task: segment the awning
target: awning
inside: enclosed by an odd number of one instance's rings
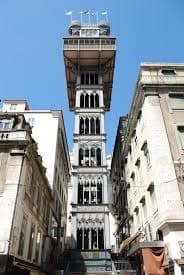
[[[138,232],[137,233],[129,237],[122,242],[120,246],[119,253],[121,253],[123,249],[133,241],[139,236],[140,236],[140,234],[142,233]]]
[[[165,250],[165,248],[143,248],[142,251],[144,267],[144,270],[147,275],[166,275],[168,274],[167,271],[168,264],[166,255]]]

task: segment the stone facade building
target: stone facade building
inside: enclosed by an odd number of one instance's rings
[[[113,198],[112,202],[113,208],[112,206],[112,211],[115,218],[115,222],[116,226],[114,234],[115,235],[116,243],[115,248],[116,252],[118,252],[120,247],[120,245],[124,239],[125,239],[129,236],[128,221],[127,223],[128,215],[128,210],[127,197],[125,179],[124,175],[123,162],[123,153],[122,155],[124,141],[124,137],[126,129],[127,120],[127,116],[122,116],[119,120],[116,137],[115,142],[112,159],[110,173],[110,180],[112,187],[112,198]]]
[[[124,175],[126,183],[126,187],[129,215],[130,237],[123,242],[120,249],[122,251],[126,250],[128,257],[136,256],[139,268],[141,269],[142,255],[145,272],[150,272],[149,268],[155,268],[154,262],[149,258],[151,253],[155,253],[162,250],[162,262],[160,262],[160,269],[169,268],[169,274],[174,274],[181,275],[184,271],[184,229],[184,219],[183,166],[184,160],[183,156],[184,144],[184,64],[152,63],[143,63],[141,67],[131,108],[128,118],[127,127],[125,135],[123,149]],[[165,254],[167,254],[168,264],[163,267]],[[151,264],[149,267],[147,263]]]
[[[69,152],[68,148],[66,135],[65,131],[63,115],[61,110],[31,110],[25,100],[3,100],[2,112],[7,112],[23,114],[26,120],[30,125],[32,129],[32,136],[36,142],[38,146],[38,153],[41,155],[44,167],[46,168],[46,174],[50,187],[52,190],[53,201],[52,208],[54,214],[52,218],[52,230],[54,235],[57,240],[54,254],[58,254],[62,252],[66,247],[66,243],[67,207],[68,189],[68,185],[70,177],[70,167]]]
[[[29,125],[25,120],[23,114],[0,113],[0,222],[0,274],[41,274],[47,270],[49,263],[52,239],[51,233],[52,205],[52,195],[45,172],[46,171],[42,164],[42,160],[37,151],[37,146],[31,135],[31,129]]]

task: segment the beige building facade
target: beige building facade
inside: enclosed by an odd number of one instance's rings
[[[51,229],[52,209],[52,195],[41,159],[37,151],[37,146],[31,135],[31,129],[29,125],[22,114],[0,113],[0,221],[0,274],[45,274],[45,271],[49,268],[50,256],[52,245],[52,233]]]
[[[154,250],[164,248],[167,255],[168,265],[161,268],[169,268],[170,274],[182,275],[184,271],[184,235],[183,176],[184,115],[184,64],[152,63],[145,63],[141,65],[135,92],[128,119],[123,148],[124,173],[125,177],[129,216],[128,221],[130,238],[126,239],[122,244],[120,248],[121,252],[126,250],[128,256],[131,257],[137,255],[137,261],[141,263],[141,251],[144,255],[144,249],[147,248]],[[146,262],[143,261],[146,269]]]

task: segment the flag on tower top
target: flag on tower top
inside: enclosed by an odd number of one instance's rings
[[[73,11],[68,11],[64,14],[68,16],[72,15]]]
[[[107,11],[103,11],[102,10],[101,15],[107,15],[108,14]]]
[[[90,13],[88,12],[90,11],[87,10],[83,11],[83,13],[84,15],[88,15]]]

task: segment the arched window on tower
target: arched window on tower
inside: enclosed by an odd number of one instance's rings
[[[97,162],[97,166],[101,166],[101,150],[99,147],[96,152]]]
[[[81,147],[79,150],[79,166],[82,166],[83,164],[83,157],[84,159],[83,154],[83,150]]]
[[[85,182],[84,191],[84,204],[89,204],[90,203],[89,198],[89,189],[90,191],[89,185],[89,181],[87,181]]]
[[[80,134],[84,134],[84,119],[82,118],[80,118],[80,122],[79,131]]]
[[[90,123],[91,128],[90,126],[91,130],[90,128],[91,134],[95,134],[95,122],[94,118],[91,118]]]
[[[80,183],[78,185],[78,202],[79,204],[83,204],[83,185],[84,184]]]
[[[99,107],[99,95],[97,93],[95,96],[95,107],[99,108],[97,107]]]
[[[81,229],[77,229],[77,247],[78,249],[82,249],[83,235],[83,230]]]
[[[90,85],[94,85],[95,83],[95,74],[94,73],[90,73]]]
[[[99,181],[98,180],[97,187],[97,203],[102,203],[102,183]]]
[[[85,83],[85,77],[84,73],[81,73],[81,85],[84,85]]]
[[[84,108],[84,94],[81,94],[80,97],[80,107],[83,108]]]
[[[91,94],[90,97],[90,107],[93,108],[95,107],[94,102],[94,94]]]
[[[89,119],[87,117],[85,120],[85,134],[89,134]]]
[[[98,248],[100,249],[104,249],[104,233],[103,229],[99,229],[98,234],[98,241],[99,239],[98,244]]]
[[[95,73],[95,85],[98,85],[99,83],[98,73]]]
[[[87,149],[89,148],[85,149],[85,157],[84,164],[85,166],[89,166],[90,165],[89,160],[89,149]]]
[[[89,95],[87,93],[85,96],[85,108],[89,108]]]
[[[93,148],[91,148],[91,166],[96,166],[96,158],[95,149]]]
[[[100,134],[100,119],[98,117],[96,120],[96,134]]]

